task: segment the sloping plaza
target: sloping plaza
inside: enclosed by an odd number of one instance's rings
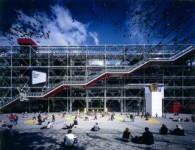
[[[193,150],[195,145],[195,126],[190,119],[190,115],[183,114],[179,114],[179,118],[180,117],[184,119],[189,118],[190,122],[177,122],[178,116],[175,116],[172,114],[166,114],[167,118],[152,118],[148,120],[136,115],[134,123],[130,121],[129,114],[124,114],[116,113],[113,121],[110,120],[110,116],[107,115],[103,118],[98,112],[97,119],[98,120],[94,120],[94,116],[89,116],[89,121],[84,121],[84,115],[81,114],[78,118],[78,125],[76,125],[72,128],[73,132],[78,138],[78,144],[72,149],[85,150],[100,150],[104,149],[109,150],[124,150],[131,149],[140,150],[142,149],[159,150],[169,149],[174,150]],[[59,114],[55,114],[56,117],[53,128],[49,129],[40,130],[41,127],[47,124],[48,121],[51,121],[51,114],[49,114],[49,118],[41,125],[37,125],[35,121],[31,120],[34,114],[28,114],[28,117],[24,118],[20,117],[23,115],[19,114],[19,121],[17,126],[12,128],[18,132],[16,135],[11,136],[7,145],[4,145],[4,148],[12,150],[12,149],[23,150],[42,150],[51,149],[58,150],[63,149],[63,139],[68,130],[61,129],[64,124],[72,124],[75,116],[71,114],[67,114],[63,117]],[[121,139],[122,133],[127,126],[130,130],[132,136],[141,136],[144,131],[144,127],[149,127],[150,131],[154,134],[154,144],[149,146],[144,144],[136,144],[131,142],[123,142]],[[168,134],[169,135],[159,135],[159,129],[163,123],[165,123],[170,130],[173,130],[178,123],[184,128],[187,135],[185,136],[180,136]],[[100,129],[99,131],[94,132],[90,130],[95,123],[99,123]],[[10,114],[3,114],[0,118],[2,120],[9,122],[8,117],[6,116]]]

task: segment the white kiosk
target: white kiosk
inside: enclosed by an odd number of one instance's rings
[[[162,101],[164,97],[164,87],[159,85],[155,83],[153,83],[148,86],[150,87],[145,87],[145,91],[146,107],[146,112],[148,112],[151,116],[156,117],[154,116],[158,115],[158,117],[162,117]]]

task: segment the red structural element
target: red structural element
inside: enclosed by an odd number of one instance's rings
[[[174,102],[173,105],[173,113],[179,113],[181,109],[181,104],[178,102]]]
[[[32,39],[28,38],[18,38],[17,41],[18,44],[21,45],[26,45],[37,46],[37,45]]]
[[[99,77],[94,80],[83,86],[83,88],[86,88],[90,86],[96,82],[100,80],[110,76],[111,75],[107,73]]]
[[[181,104],[178,102],[174,102],[174,103],[167,106],[166,110],[171,113],[179,113],[181,109]]]
[[[52,96],[66,88],[69,88],[69,86],[63,86],[65,85],[61,86],[58,88],[46,94],[43,98],[47,98]]]

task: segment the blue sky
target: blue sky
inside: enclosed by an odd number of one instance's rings
[[[195,42],[194,35],[195,31],[194,27],[195,17],[195,3],[191,0],[160,0],[156,1],[152,0],[0,0],[0,45],[17,45],[16,39],[21,37],[32,38],[38,45],[45,46],[85,45],[136,44],[175,44],[173,43],[182,44],[191,44]]]

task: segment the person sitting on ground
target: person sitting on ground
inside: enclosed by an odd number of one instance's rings
[[[92,131],[99,131],[100,129],[99,125],[98,124],[97,122],[91,130]]]
[[[127,127],[123,133],[122,140],[125,142],[129,142],[130,137],[131,133],[130,134],[129,127],[128,129]]]
[[[73,124],[74,125],[78,125],[78,123],[77,119],[74,119]]]
[[[49,122],[47,126],[47,130],[48,129],[53,127],[53,123],[51,122]]]
[[[87,116],[86,115],[84,121],[89,121],[89,117]]]
[[[168,129],[166,125],[164,124],[163,123],[159,131],[161,133],[159,134],[166,135],[168,134]]]
[[[182,136],[186,135],[184,131],[184,130],[180,124],[176,125],[176,128],[172,131],[169,132],[172,134]]]
[[[73,129],[71,128],[75,125],[73,124],[69,124],[71,125],[64,124],[62,128],[63,129]]]
[[[2,122],[1,125],[2,123],[2,127],[6,127],[10,129],[12,129],[13,125],[11,124],[7,124],[9,123]]]
[[[75,144],[77,144],[78,140],[74,134],[73,135],[72,130],[68,130],[68,133],[65,135],[64,140],[64,146],[67,147],[74,147]]]
[[[151,115],[147,112],[145,115],[145,119],[148,120],[149,120],[150,117],[151,119]]]
[[[53,127],[53,123],[52,122],[48,122],[46,126],[41,127],[40,129],[49,129]]]
[[[187,118],[185,118],[184,122],[188,122],[191,121]]]
[[[142,135],[141,139],[141,143],[144,144],[149,145],[154,144],[154,138],[152,132],[150,132],[148,127],[145,127],[145,131]]]
[[[114,119],[114,114],[112,112],[111,116],[110,120],[111,119],[112,122]]]
[[[47,120],[47,115],[44,115],[42,121],[42,122],[46,122],[44,121]]]

